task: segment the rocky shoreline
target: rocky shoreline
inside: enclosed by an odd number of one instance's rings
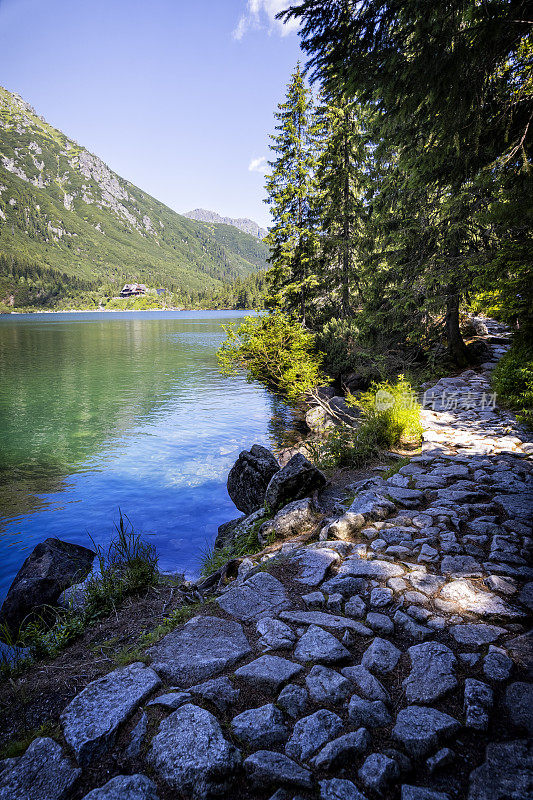
[[[490,371],[506,347],[504,329],[487,322],[491,358],[478,371],[470,370],[426,388],[433,401],[423,412],[423,450],[387,479],[380,473],[331,492],[300,458],[278,471],[260,448],[252,456],[265,464],[260,483],[242,477],[251,466],[245,455],[232,481],[248,520],[269,496],[277,513],[261,523],[267,551],[239,559],[207,587],[214,593],[193,618],[145,650],[144,659],[115,670],[86,685],[63,709],[55,736],[36,739],[22,756],[0,761],[0,800],[114,800],[156,800],[222,797],[342,800],[529,800],[533,795],[533,636],[530,625],[533,608],[533,571],[531,564],[533,505],[533,442],[511,414],[497,406],[490,389]],[[308,479],[299,497],[292,479],[304,471]]]

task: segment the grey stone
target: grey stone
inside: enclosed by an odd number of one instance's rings
[[[350,556],[344,562],[339,570],[339,575],[348,575],[353,577],[379,579],[384,581],[394,577],[398,577],[404,574],[405,570],[400,566],[388,561],[363,559],[357,556]]]
[[[302,671],[303,667],[280,657],[266,654],[236,670],[235,675],[252,686],[262,691],[269,691],[274,692],[278,690],[280,686],[290,680]]]
[[[327,526],[327,536],[336,538],[342,541],[351,541],[353,537],[361,528],[364,524],[365,520],[364,516],[347,511]]]
[[[508,714],[512,724],[527,729],[530,734],[533,735],[533,684],[519,681],[509,685],[506,690],[504,700],[504,705]]]
[[[531,491],[516,494],[496,495],[492,498],[492,502],[501,507],[508,516],[525,524],[530,524],[533,520],[533,505]]]
[[[455,556],[445,556],[441,562],[441,572],[446,575],[459,576],[476,576],[481,574],[482,570],[481,566],[472,556],[464,555],[459,555]]]
[[[428,595],[433,595],[444,585],[445,581],[443,577],[434,575],[430,573],[412,572],[407,577],[414,589]]]
[[[320,782],[320,800],[367,800],[366,796],[362,794],[352,782],[348,780],[335,778],[330,780],[324,780]]]
[[[485,761],[482,765],[472,771],[470,775],[470,785],[467,800],[531,800],[533,792],[533,745],[525,740],[517,740],[509,742],[489,744],[486,749]]]
[[[115,777],[110,780],[103,786],[93,790],[84,796],[83,800],[159,800],[159,796],[157,792],[157,787],[153,781],[141,774],[136,774],[132,775],[120,775]]]
[[[63,751],[59,744],[50,738],[38,738],[32,742],[22,757],[15,759],[9,759],[10,763],[6,765],[0,773],[0,800],[67,800],[76,782],[81,774],[81,770],[74,767]]]
[[[278,462],[272,453],[267,449],[259,445],[253,445],[250,451],[242,451],[229,473],[227,481],[228,494],[238,509],[248,514],[258,509],[264,503],[266,489],[271,479],[280,469]]]
[[[358,695],[353,695],[350,701],[348,709],[349,718],[355,726],[365,726],[371,728],[384,726],[389,724],[393,721],[385,705],[382,701],[372,701],[360,698]]]
[[[310,771],[301,767],[285,755],[275,752],[260,750],[247,758],[244,762],[244,766],[248,780],[257,788],[263,788],[268,786],[281,784],[305,788],[312,788],[312,777]]]
[[[247,538],[253,535],[257,530],[258,523],[264,520],[267,515],[266,509],[262,506],[249,514],[223,524],[218,529],[218,533],[214,543],[215,548],[223,548],[231,544],[238,538]]]
[[[265,651],[283,649],[291,649],[296,640],[296,636],[290,627],[281,621],[270,618],[263,618],[257,624],[257,631],[260,635],[259,646]]]
[[[399,712],[392,732],[395,739],[402,743],[408,753],[417,758],[427,755],[429,751],[436,747],[441,738],[451,735],[460,729],[460,723],[449,715],[432,708],[416,706],[409,706]]]
[[[351,617],[356,618],[361,618],[364,614],[366,610],[366,605],[362,599],[362,598],[357,595],[351,597],[346,601],[345,606],[345,614]]]
[[[366,617],[366,623],[373,631],[386,636],[394,634],[394,623],[387,615],[375,612],[369,612]]]
[[[512,620],[524,615],[520,612],[514,609],[499,597],[489,592],[485,592],[478,589],[469,581],[465,579],[459,579],[445,585],[440,593],[440,597],[454,604],[458,609],[484,617],[499,617],[506,620]]]
[[[446,747],[441,749],[433,756],[427,759],[426,765],[430,774],[432,774],[452,764],[456,758],[456,753],[451,749]]]
[[[444,793],[428,789],[428,788],[409,785],[403,785],[402,787],[401,800],[450,800],[449,795]]]
[[[372,700],[379,700],[387,704],[391,702],[390,695],[379,681],[362,665],[355,665],[357,666],[347,667],[342,670],[342,674],[357,686],[360,694],[367,699]]]
[[[209,712],[192,704],[188,704],[169,715],[160,725],[158,732],[153,738],[147,759],[162,781],[174,790],[184,793],[189,793],[193,798],[200,800],[227,791],[234,775],[241,762],[241,755],[239,750],[225,739],[219,724],[215,717]]]
[[[412,768],[412,762],[410,758],[404,753],[399,750],[394,748],[387,747],[382,749],[383,754],[384,754],[395,760],[399,768],[401,773],[407,773],[411,772]]]
[[[320,609],[324,607],[325,603],[325,598],[323,593],[319,591],[315,591],[307,594],[302,595],[302,599],[306,606],[310,609]]]
[[[513,666],[513,662],[506,654],[497,652],[489,652],[483,660],[483,674],[490,680],[500,682],[507,680],[511,674]]]
[[[360,514],[367,520],[380,520],[385,519],[389,512],[396,510],[394,503],[387,499],[377,491],[373,489],[361,492],[358,492],[350,506],[349,511],[354,514]],[[389,487],[386,487],[383,491],[388,491]]]
[[[282,712],[272,704],[268,704],[261,707],[245,711],[232,719],[231,728],[235,737],[249,747],[254,748],[262,748],[274,745],[287,740],[289,733],[284,721]]]
[[[342,766],[348,763],[352,763],[355,757],[365,752],[370,746],[371,738],[366,728],[361,727],[355,732],[346,734],[327,743],[312,760],[312,764],[315,769],[324,769],[328,770]]]
[[[422,641],[434,635],[434,631],[430,628],[414,621],[412,617],[399,610],[394,614],[394,622],[405,634],[418,641]]]
[[[266,545],[270,539],[286,539],[308,531],[318,524],[319,518],[308,498],[294,501],[283,506],[275,515],[273,519],[265,521],[259,531],[258,537],[261,544]]]
[[[443,644],[436,642],[430,642],[410,647],[408,651],[412,666],[410,674],[403,682],[406,698],[409,703],[415,703],[430,704],[457,686],[457,680],[455,676],[455,669],[456,659],[452,651]]]
[[[351,693],[351,683],[347,678],[342,676],[337,672],[329,668],[319,665],[314,665],[306,679],[306,682],[311,699],[318,704],[336,704],[341,702]]]
[[[506,641],[506,647],[515,661],[528,672],[528,677],[533,676],[533,629],[526,633]]]
[[[299,583],[309,586],[316,586],[321,583],[332,564],[338,561],[338,555],[334,551],[325,549],[307,549],[291,558],[291,562],[296,565],[297,572],[293,579]]]
[[[294,651],[294,656],[298,661],[307,662],[314,662],[318,661],[326,663],[336,663],[350,657],[350,652],[330,633],[315,625],[311,625],[306,632],[300,639]]]
[[[309,611],[307,612],[297,611],[280,612],[280,617],[289,622],[301,623],[305,625],[313,625],[334,630],[350,630],[365,636],[371,635],[371,630],[362,624],[354,620],[341,616],[318,611]]]
[[[169,633],[156,645],[148,650],[148,654],[152,657],[154,670],[163,676],[170,682],[186,687],[218,674],[224,670],[233,666],[242,658],[251,652],[251,648],[240,624],[236,621],[207,616],[200,616],[192,619],[181,629]]]
[[[380,674],[387,674],[395,668],[401,655],[401,651],[387,640],[376,637],[363,655],[361,664],[370,671]]]
[[[282,583],[273,576],[266,572],[258,572],[245,580],[242,584],[231,588],[215,601],[224,611],[242,621],[247,621],[271,615],[283,609],[289,608],[291,604]]]
[[[388,588],[376,588],[371,591],[370,603],[374,607],[384,607],[389,606],[393,599],[393,593],[392,589]]]
[[[483,731],[487,730],[489,723],[489,712],[493,705],[494,701],[493,691],[489,685],[475,679],[468,678],[465,680],[464,701],[464,706],[466,717],[466,726],[473,729]]]
[[[370,789],[377,793],[382,793],[391,784],[399,779],[400,775],[400,771],[396,761],[381,753],[371,753],[365,760],[358,773],[359,778],[366,788]]]
[[[127,720],[143,700],[160,685],[160,680],[154,671],[141,663],[134,663],[128,666],[116,670],[91,683],[69,703],[61,715],[61,723],[65,739],[75,753],[77,761],[81,766],[88,765],[94,758],[103,754],[113,745],[119,726]]]
[[[189,690],[191,695],[200,697],[202,700],[206,700],[212,703],[220,711],[225,712],[234,704],[238,701],[240,695],[240,691],[232,686],[231,681],[226,677],[215,678],[193,686]]]
[[[143,711],[138,721],[130,733],[128,746],[125,750],[125,755],[128,760],[136,759],[139,755],[147,732],[148,724],[148,715]]]
[[[295,723],[292,735],[287,744],[285,750],[287,756],[302,761],[306,760],[325,744],[338,736],[343,726],[342,720],[335,713],[322,709],[301,719]]]
[[[307,710],[309,698],[308,692],[304,688],[294,684],[288,684],[280,693],[277,700],[277,705],[280,706],[287,715],[295,719],[301,717]]]
[[[527,582],[522,588],[518,596],[519,601],[523,604],[527,606],[530,611],[533,611],[533,582]]]
[[[300,453],[296,453],[284,467],[272,476],[265,493],[265,502],[271,509],[277,509],[292,501],[310,496],[313,492],[322,488],[326,483],[326,478],[313,464]]]
[[[481,623],[467,623],[459,625],[454,625],[450,626],[449,630],[454,639],[461,644],[477,648],[495,641],[507,631],[504,628],[492,625]]]
[[[339,593],[334,593],[329,595],[327,602],[327,607],[328,611],[335,613],[342,613],[343,596]]]
[[[187,692],[170,692],[159,696],[150,701],[147,705],[150,706],[160,705],[171,710],[175,710],[182,705],[191,701],[191,694]]]
[[[84,578],[90,570],[96,554],[85,547],[53,538],[49,538],[37,545],[25,560],[15,577],[0,608],[0,622],[6,625],[15,637],[23,620],[36,609],[41,606],[54,604],[64,589]]]
[[[321,588],[325,592],[332,594],[335,593],[339,593],[346,597],[350,597],[359,592],[364,591],[367,582],[362,578],[358,578],[348,575],[337,575],[324,582]]]

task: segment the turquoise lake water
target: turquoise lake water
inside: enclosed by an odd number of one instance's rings
[[[0,317],[0,601],[26,556],[37,543],[51,536],[90,546],[89,535],[102,544],[109,542],[121,508],[135,527],[156,545],[162,569],[184,570],[190,576],[197,574],[202,551],[214,541],[219,524],[240,515],[226,493],[226,476],[238,453],[255,442],[274,447],[289,421],[289,412],[278,400],[256,384],[248,384],[243,377],[226,378],[219,375],[215,351],[225,337],[221,325],[240,319],[246,312],[121,312],[12,315]]]

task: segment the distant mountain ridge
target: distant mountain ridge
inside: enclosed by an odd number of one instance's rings
[[[246,276],[265,268],[268,249],[257,237],[225,225],[207,225],[185,218],[115,173],[99,158],[52,126],[18,95],[0,87],[0,273],[2,260],[13,258],[81,280],[117,284],[123,281],[136,281],[154,286],[200,291],[220,287],[229,281]]]
[[[187,218],[201,222],[207,223],[224,224],[232,226],[242,231],[258,238],[262,239],[266,236],[268,231],[264,228],[260,227],[257,223],[250,219],[246,218],[238,218],[224,217],[213,211],[198,208],[183,214]]]

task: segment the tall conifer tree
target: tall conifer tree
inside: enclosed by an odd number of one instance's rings
[[[353,287],[361,288],[361,274],[362,239],[366,214],[364,202],[364,193],[368,174],[367,163],[370,152],[366,145],[362,127],[362,109],[356,102],[341,96],[327,102],[321,109],[324,135],[322,152],[318,163],[317,178],[319,193],[322,230],[323,287],[331,294],[341,317],[350,317],[353,311],[351,297]]]
[[[270,290],[267,300],[267,306],[297,312],[304,324],[308,314],[312,288],[317,281],[310,267],[316,248],[316,233],[314,219],[315,162],[316,157],[313,139],[313,106],[311,93],[298,65],[289,82],[285,102],[278,106],[276,132],[272,137],[272,149],[276,155],[275,160],[269,162],[272,172],[267,177],[266,185],[273,223],[266,240],[270,246],[270,268],[268,275]]]

